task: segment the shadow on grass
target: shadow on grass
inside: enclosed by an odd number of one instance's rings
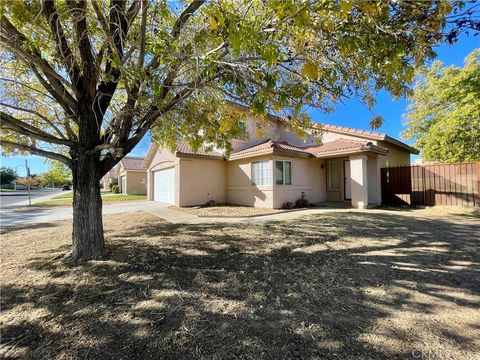
[[[457,306],[478,309],[479,303],[445,293],[444,287],[477,295],[480,290],[478,275],[479,253],[478,226],[441,220],[353,212],[348,214],[330,214],[306,218],[300,221],[271,223],[247,228],[240,225],[175,225],[164,223],[146,223],[140,227],[119,233],[111,229],[106,232],[111,259],[77,266],[62,259],[52,260],[52,252],[41,253],[27,265],[29,271],[47,274],[50,280],[32,286],[12,285],[2,287],[2,310],[25,306],[25,311],[31,308],[46,314],[2,328],[2,344],[8,348],[13,345],[26,351],[26,358],[52,358],[60,354],[65,357],[114,359],[123,358],[204,358],[305,359],[309,358],[360,359],[412,358],[412,349],[382,349],[371,345],[362,338],[377,321],[391,316],[406,306],[426,314],[438,311],[436,302],[415,302],[411,295],[412,289],[444,303],[453,303]],[[475,340],[447,329],[439,329],[439,335],[463,348],[472,348]],[[408,341],[409,333],[393,329],[383,336]],[[372,294],[367,289],[389,288],[388,298]],[[469,264],[458,268],[450,266],[460,261]],[[374,239],[367,244],[365,238]]]

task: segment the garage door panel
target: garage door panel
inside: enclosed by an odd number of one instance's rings
[[[154,172],[154,200],[157,201],[170,204],[175,204],[175,168],[166,169]]]

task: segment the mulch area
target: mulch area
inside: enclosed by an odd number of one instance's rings
[[[201,217],[223,217],[227,218],[244,217],[249,217],[262,216],[289,211],[293,210],[277,209],[263,208],[242,206],[230,205],[214,205],[216,206],[194,207],[184,207],[170,206],[170,208],[178,211],[182,211],[188,213]]]

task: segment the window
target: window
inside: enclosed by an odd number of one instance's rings
[[[329,185],[330,189],[340,189],[341,173],[341,162],[339,161],[331,161],[333,162],[329,162]]]
[[[276,184],[279,185],[291,185],[292,183],[291,165],[291,161],[276,161]]]
[[[269,161],[261,161],[257,162],[252,162],[251,165],[251,169],[252,185],[268,185],[269,181]]]
[[[241,140],[246,140],[247,138],[247,127],[245,122],[243,121],[239,121],[238,124],[241,130],[241,132],[239,138]]]

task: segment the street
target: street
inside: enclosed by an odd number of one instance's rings
[[[20,202],[23,204],[24,202],[28,202],[28,190],[20,190],[16,191],[0,192],[0,207],[3,208],[9,205],[14,205]],[[31,189],[31,196],[32,200],[41,197],[57,194],[62,192],[61,189]]]

